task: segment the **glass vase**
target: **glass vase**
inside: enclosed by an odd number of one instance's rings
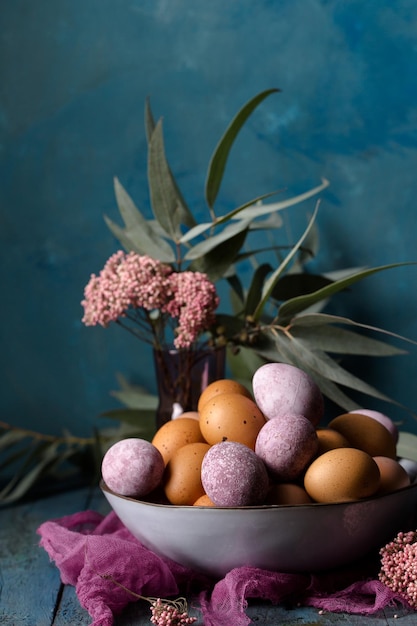
[[[197,410],[198,401],[201,393],[211,382],[223,378],[225,374],[225,347],[215,348],[205,347],[197,350],[182,350],[170,349],[153,351],[159,405],[156,414],[156,429],[160,428],[163,424],[184,412]]]

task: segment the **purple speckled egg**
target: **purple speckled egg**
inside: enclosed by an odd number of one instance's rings
[[[204,457],[201,470],[202,483],[206,493],[215,505],[233,507],[255,505],[263,502],[269,489],[269,477],[264,464],[251,448],[239,442],[225,441],[214,445],[210,448]]]
[[[349,413],[360,414],[365,415],[374,419],[380,423],[387,428],[392,435],[397,444],[399,437],[399,432],[397,427],[395,423],[386,415],[380,412],[374,410],[368,409],[355,409]]]
[[[318,424],[324,414],[324,402],[321,390],[309,374],[294,366],[283,363],[267,363],[258,368],[253,375],[252,384],[254,397],[256,402],[266,419],[279,418],[288,414],[302,415],[311,421],[314,426]]]
[[[272,475],[280,481],[291,481],[300,476],[303,471],[317,453],[319,445],[318,437],[314,426],[308,419],[301,415],[294,415],[288,414],[276,419],[269,420],[261,429],[258,435],[255,446],[255,452],[262,460]]]
[[[140,498],[146,496],[160,484],[165,466],[162,455],[154,445],[146,440],[138,438],[128,438],[120,441],[111,446],[104,456],[102,463],[102,477],[107,486],[113,491],[120,495]]]

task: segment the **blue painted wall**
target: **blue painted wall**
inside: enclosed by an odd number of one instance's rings
[[[225,207],[284,185],[295,193],[327,176],[332,187],[324,194],[320,216],[321,252],[316,266],[322,270],[417,260],[415,214],[417,191],[417,4],[408,0],[350,0],[243,0],[239,2],[168,0],[16,0],[3,4],[0,36],[1,214],[1,419],[23,426],[59,433],[65,427],[75,433],[89,433],[100,412],[117,405],[108,392],[116,387],[116,371],[152,388],[148,351],[117,328],[89,329],[82,327],[80,300],[90,273],[98,271],[117,245],[103,222],[103,213],[118,220],[111,181],[116,174],[142,208],[148,205],[143,107],[145,97],[150,94],[155,114],[164,116],[167,153],[185,196],[196,211],[203,210],[202,192],[207,161],[217,140],[235,111],[257,92],[270,87],[281,87],[282,93],[267,100],[251,119],[233,154],[222,194]],[[339,311],[366,323],[387,328],[417,340],[417,267],[395,270],[370,279],[339,300]],[[359,366],[376,386],[416,411],[417,347],[409,356],[368,362]],[[308,207],[296,208],[293,227],[303,224]],[[393,418],[407,418],[402,411],[391,410]]]

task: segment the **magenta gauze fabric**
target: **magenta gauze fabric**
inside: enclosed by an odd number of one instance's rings
[[[93,626],[113,626],[113,616],[136,598],[129,591],[142,596],[172,598],[182,594],[198,599],[205,626],[222,626],[226,623],[242,626],[252,623],[245,611],[248,599],[263,599],[278,604],[284,601],[330,611],[369,615],[394,604],[405,604],[401,598],[376,579],[365,579],[357,571],[347,569],[337,573],[310,575],[273,572],[251,567],[243,567],[232,570],[221,580],[213,580],[167,559],[160,557],[142,545],[124,526],[113,511],[106,516],[93,511],[84,511],[66,517],[45,522],[39,527],[40,543],[59,569],[62,582],[74,586],[80,603],[90,614]]]

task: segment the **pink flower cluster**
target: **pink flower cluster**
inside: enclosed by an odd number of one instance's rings
[[[408,532],[399,532],[395,539],[382,548],[380,552],[381,557],[381,569],[379,575],[379,580],[392,590],[400,594],[413,608],[417,609],[417,531],[412,531]]]
[[[84,292],[84,299],[81,303],[84,309],[83,323],[88,326],[99,324],[106,328],[110,322],[126,316],[129,309],[143,309],[148,312],[158,310],[163,314],[167,314],[178,321],[174,343],[176,348],[187,348],[197,339],[199,335],[210,327],[214,321],[219,300],[214,286],[205,274],[190,271],[176,272],[168,265],[144,255],[140,255],[134,252],[126,253],[120,250],[110,257],[98,276],[92,274]]]
[[[195,617],[191,617],[189,616],[185,606],[180,602],[175,602],[163,601],[160,599],[156,599],[152,604],[151,610],[152,616],[150,622],[156,626],[185,626],[194,623],[198,619]]]

